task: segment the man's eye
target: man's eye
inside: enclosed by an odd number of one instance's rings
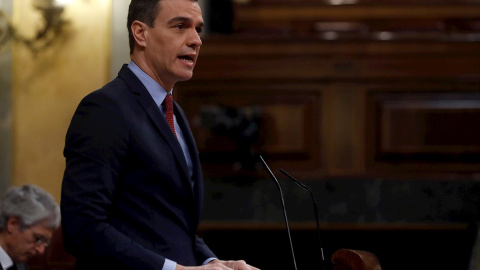
[[[185,25],[183,24],[177,24],[175,27],[179,29],[184,29]]]

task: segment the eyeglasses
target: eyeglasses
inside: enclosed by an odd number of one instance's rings
[[[34,244],[37,248],[38,247],[42,245],[46,248],[51,244],[50,238],[45,236],[42,232],[43,231],[48,232],[46,231],[50,231],[45,227],[41,227],[39,228],[40,225],[35,225],[30,227],[24,228],[26,229],[24,230],[29,232],[27,237],[30,239],[29,242]],[[53,231],[54,230],[50,230],[51,234],[50,232],[48,235],[52,235]]]
[[[46,249],[50,244],[50,239],[47,238],[41,235],[37,234],[34,233],[33,235],[35,239],[35,245],[38,246],[42,245],[43,244]]]

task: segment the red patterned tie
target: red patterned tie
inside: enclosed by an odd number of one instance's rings
[[[164,103],[165,101],[165,113],[167,121],[171,128],[174,134],[176,135],[174,124],[174,116],[173,103],[173,99],[171,94],[167,94]]]

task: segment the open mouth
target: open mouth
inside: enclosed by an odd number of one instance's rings
[[[178,57],[180,60],[193,63],[194,61],[194,57],[186,55],[182,55],[184,56],[178,56]]]

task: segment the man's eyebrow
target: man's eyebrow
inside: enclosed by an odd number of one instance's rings
[[[190,22],[194,21],[190,18],[188,17],[178,16],[180,17],[175,17],[169,20],[168,23],[171,24],[178,22]],[[202,22],[197,26],[202,27],[206,26],[205,25],[204,22]]]

